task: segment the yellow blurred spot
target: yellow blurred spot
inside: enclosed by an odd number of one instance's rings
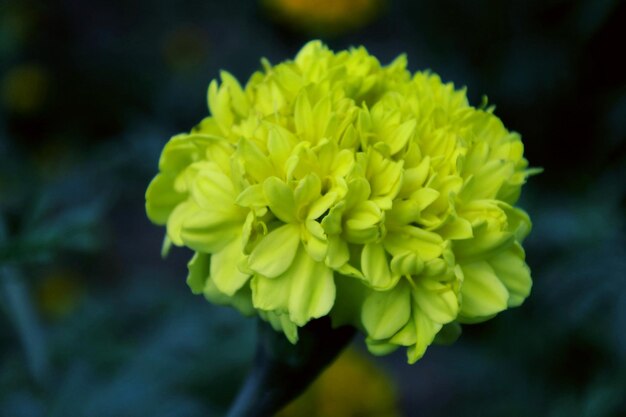
[[[341,354],[335,362],[308,388],[306,392],[280,412],[276,417],[399,417],[400,413],[397,408],[395,391],[390,378],[365,357],[350,347]]]
[[[8,71],[2,80],[1,85],[2,98],[5,108],[11,111],[25,115],[34,113],[40,109],[44,102],[48,92],[49,82],[49,75],[45,69],[39,66],[31,64],[25,64],[13,68]]]
[[[85,290],[76,274],[70,271],[56,271],[42,279],[37,289],[36,295],[39,307],[42,313],[47,316],[53,318],[60,318],[69,314],[78,306]]]
[[[322,34],[342,32],[365,25],[380,11],[383,0],[263,0],[264,4],[274,17],[293,28]]]

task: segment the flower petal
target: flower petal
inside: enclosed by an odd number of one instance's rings
[[[260,183],[268,177],[274,174],[274,168],[268,156],[250,139],[240,139],[238,147],[238,152],[244,163],[243,165],[246,173],[256,182]]]
[[[186,194],[177,192],[174,187],[175,176],[165,173],[160,173],[151,182],[146,192],[146,210],[148,217],[153,223],[161,225],[166,224],[168,218],[177,205],[183,201],[186,197]]]
[[[427,287],[418,283],[412,294],[414,301],[427,316],[433,321],[437,323],[444,324],[449,322],[455,319],[458,313],[459,307],[459,302],[455,293],[450,285],[446,285],[435,283]]]
[[[234,205],[234,188],[231,179],[216,167],[218,166],[206,164],[195,178],[191,188],[191,194],[196,203],[202,208],[218,211],[235,211],[238,209]]]
[[[332,271],[321,262],[316,262],[300,247],[291,267],[281,275],[272,279],[261,276],[255,276],[252,281],[253,301],[255,307],[263,310],[283,312],[288,312],[291,320],[298,326],[302,326],[312,319],[321,317],[329,312],[334,302],[335,296],[335,286]]]
[[[410,252],[416,253],[422,260],[426,261],[440,257],[443,251],[444,241],[438,234],[424,230],[420,228],[412,226],[404,226],[388,233],[384,240],[385,248],[394,256]]]
[[[315,131],[314,121],[312,108],[306,92],[302,91],[298,96],[295,102],[294,113],[294,121],[297,134],[302,140],[307,140],[311,142],[312,136]]]
[[[442,329],[442,324],[433,322],[420,308],[414,305],[413,310],[413,319],[415,327],[416,336],[416,341],[414,345],[409,347],[407,351],[408,363],[413,364],[414,363],[423,356],[427,348],[433,341],[436,335]]]
[[[327,237],[320,223],[313,220],[307,220],[304,224],[304,231],[301,233],[302,241],[307,252],[313,259],[319,262],[324,260],[327,253],[328,245]]]
[[[286,223],[292,223],[296,221],[296,208],[293,191],[290,187],[277,177],[268,177],[263,183],[263,189],[271,211],[278,219]]]
[[[376,204],[371,201],[364,201],[358,204],[348,212],[344,213],[343,219],[345,220],[343,229],[345,238],[348,242],[353,243],[362,244],[376,240],[380,237],[381,231],[381,226],[384,214]]]
[[[267,277],[276,277],[284,272],[289,268],[293,261],[300,243],[300,234],[297,225],[284,225],[266,235],[261,240],[249,256],[249,268],[257,273]]]
[[[328,313],[332,307],[335,299],[335,285],[332,270],[324,265],[322,262],[315,262],[308,254],[301,252],[293,270],[289,271],[291,276],[291,291],[289,303],[289,311],[291,320],[299,326],[306,324],[311,318],[318,318]]]
[[[510,296],[508,302],[508,307],[513,307],[521,305],[530,292],[532,285],[532,281],[529,268],[524,261],[524,254],[523,250],[519,244],[515,244],[510,250],[498,254],[488,261],[498,277],[508,290]]]
[[[255,312],[251,299],[251,291],[249,286],[245,285],[238,291],[234,295],[230,296],[223,293],[219,290],[211,278],[208,278],[206,282],[203,293],[206,299],[211,302],[220,305],[228,305],[235,308],[245,315],[251,315]]]
[[[365,300],[362,307],[361,320],[365,329],[370,337],[377,340],[385,339],[391,337],[403,327],[409,319],[411,311],[411,307],[410,290],[407,284],[401,283],[392,289],[387,291],[372,291]]]
[[[236,236],[241,229],[243,220],[238,214],[214,212],[202,209],[193,204],[191,204],[189,211],[185,212],[179,235],[184,244],[194,250],[209,253],[213,253],[220,250]]]
[[[506,288],[495,274],[493,268],[486,262],[481,261],[468,264],[462,266],[464,278],[461,288],[462,300],[460,314],[464,320],[473,321],[480,321],[490,317],[497,313],[506,309],[508,302],[509,294]]]
[[[396,128],[393,132],[388,139],[388,143],[390,147],[390,151],[392,155],[400,151],[406,145],[413,134],[414,134],[416,125],[417,123],[415,119],[411,119]]]
[[[393,257],[390,265],[392,273],[399,275],[417,275],[421,273],[424,268],[424,263],[422,259],[414,252],[408,252],[408,251]]]
[[[320,198],[321,194],[321,180],[316,174],[309,174],[300,180],[294,191],[294,199],[298,218],[306,218],[306,213],[304,210],[311,204]]]
[[[167,236],[175,246],[180,246],[184,245],[181,235],[182,226],[184,221],[191,215],[199,211],[197,205],[190,201],[185,201],[177,206],[168,217],[166,231],[167,229]]]
[[[369,243],[364,246],[361,256],[361,267],[366,280],[371,287],[378,290],[383,290],[391,288],[398,281],[399,276],[391,273],[385,250],[382,244],[378,243]]]
[[[348,244],[338,236],[329,236],[328,239],[328,247],[326,255],[326,263],[330,268],[337,269],[347,263],[349,259],[349,251]]]
[[[286,162],[291,153],[293,147],[297,140],[293,134],[285,129],[278,125],[272,125],[269,130],[268,137],[268,149],[270,158],[275,167],[278,172],[284,172]]]
[[[234,116],[230,106],[230,97],[229,90],[224,86],[218,87],[217,81],[213,80],[209,86],[207,97],[209,108],[223,133],[227,134],[232,126],[234,120]]]
[[[217,288],[224,293],[231,296],[241,288],[248,279],[250,275],[240,271],[238,265],[243,257],[241,246],[241,239],[233,239],[232,242],[225,246],[221,251],[217,252],[211,256],[211,266],[210,264],[211,277]]]
[[[186,281],[193,294],[201,294],[205,287],[206,281],[209,277],[210,273],[210,255],[196,252],[189,262],[188,267],[189,272]]]

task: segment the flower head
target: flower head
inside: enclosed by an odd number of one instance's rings
[[[350,324],[364,331],[371,352],[383,354],[405,345],[410,363],[419,359],[444,326],[483,321],[508,308],[520,305],[530,292],[531,280],[521,243],[532,226],[527,214],[514,206],[529,172],[520,136],[507,130],[491,108],[470,107],[465,92],[442,82],[437,75],[426,72],[408,73],[404,55],[384,67],[362,47],[335,53],[316,40],[305,45],[295,59],[273,66],[265,60],[243,89],[234,77],[222,71],[220,83],[213,81],[208,90],[209,115],[188,133],[175,136],[165,146],[159,164],[160,171],[146,191],[146,210],[151,221],[167,226],[166,245],[187,246],[196,252],[189,264],[188,283],[194,293],[202,293],[212,302],[234,306],[246,314],[258,314],[296,343],[297,329],[311,320],[329,315],[335,325]]]

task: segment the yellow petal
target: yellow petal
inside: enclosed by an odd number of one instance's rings
[[[234,118],[230,105],[230,95],[227,88],[222,87],[218,87],[217,81],[213,80],[210,85],[208,91],[208,103],[211,113],[214,117],[223,133],[227,134],[233,126]]]
[[[255,184],[246,188],[237,196],[236,200],[236,204],[242,207],[251,208],[258,208],[263,207],[268,205],[267,199],[265,195],[263,186],[260,184]]]
[[[307,220],[304,224],[304,230],[301,234],[303,244],[308,254],[317,262],[323,261],[327,253],[328,246],[327,237],[320,223],[313,220]]]
[[[382,244],[378,243],[368,243],[363,248],[361,256],[361,267],[365,278],[368,284],[373,288],[379,290],[383,290],[391,288],[398,281],[399,277],[395,275],[390,271],[389,264],[385,250]]]
[[[297,225],[284,225],[266,235],[253,250],[249,258],[249,265],[250,269],[266,277],[276,277],[286,271],[291,265],[293,261],[300,243],[300,234]]]
[[[153,223],[161,225],[165,224],[168,218],[176,206],[184,200],[186,196],[184,193],[180,193],[175,190],[173,185],[175,177],[165,173],[161,173],[152,180],[146,192],[146,210],[148,217]]]
[[[210,255],[196,252],[188,264],[188,268],[189,272],[186,281],[193,294],[201,294],[204,289],[206,281],[209,277],[210,273]]]
[[[332,191],[331,191],[316,200],[310,207],[306,218],[310,220],[317,219],[327,212],[337,199],[337,193]]]
[[[296,221],[296,206],[294,198],[294,194],[290,187],[278,178],[276,177],[268,177],[263,183],[263,189],[271,211],[277,218],[286,223],[292,223]]]
[[[290,320],[299,326],[302,326],[312,319],[321,317],[329,312],[335,299],[335,286],[332,271],[322,263],[314,261],[304,250],[300,248],[290,268],[281,275],[272,279],[259,276],[255,276],[252,281],[254,307],[264,310],[275,310],[283,312],[288,312]]]
[[[191,190],[191,194],[196,203],[203,208],[218,211],[222,211],[237,210],[234,206],[234,188],[231,179],[218,169],[217,166],[207,166],[198,173],[193,183]]]
[[[410,316],[411,310],[410,290],[407,284],[400,284],[390,290],[386,291],[372,291],[363,304],[361,318],[364,327],[370,337],[377,340],[384,339],[391,337],[405,325]]]
[[[272,126],[269,131],[268,138],[268,146],[269,156],[278,172],[286,172],[286,162],[291,153],[292,150],[297,139],[289,132],[285,129],[279,126]]]
[[[250,104],[238,81],[231,74],[226,71],[221,70],[220,74],[223,84],[223,88],[227,89],[231,102],[232,108],[242,117],[246,117],[249,111]]]
[[[529,268],[524,261],[524,254],[523,250],[519,244],[515,244],[510,250],[501,253],[495,256],[488,261],[497,276],[503,282],[509,293],[508,307],[512,307],[519,306],[529,294],[532,286],[532,281]]]
[[[362,244],[376,240],[380,237],[381,231],[380,226],[383,220],[383,214],[379,207],[371,201],[364,201],[351,209],[349,213],[344,213],[344,236],[347,241],[351,243],[358,243]]]
[[[244,256],[241,249],[241,243],[240,239],[233,239],[232,242],[225,246],[221,251],[217,252],[211,256],[211,266],[210,264],[211,277],[217,288],[222,292],[230,296],[239,290],[248,279],[250,275],[239,271],[238,264]]]
[[[462,240],[471,238],[474,236],[472,227],[469,221],[460,217],[453,217],[441,227],[437,229],[437,233],[441,235],[444,239],[449,240]]]
[[[498,278],[489,264],[483,261],[479,261],[470,264],[462,265],[464,279],[461,288],[462,300],[460,313],[463,318],[472,321],[479,321],[483,319],[491,317],[497,313],[506,309],[508,304],[509,294],[506,288]]]
[[[406,226],[388,233],[384,240],[385,247],[389,252],[395,256],[407,252],[415,252],[422,260],[427,261],[442,256],[444,241],[438,234],[424,230],[420,228],[412,226]]]
[[[328,238],[328,247],[326,255],[326,263],[330,268],[337,269],[341,267],[348,262],[349,258],[349,251],[348,244],[338,236],[332,236]]]
[[[420,308],[414,305],[413,310],[413,319],[415,327],[416,341],[414,345],[409,347],[407,351],[408,362],[412,364],[414,363],[423,356],[427,348],[433,341],[437,333],[441,330],[442,326],[441,324],[433,322]]]
[[[391,264],[391,269],[392,273],[399,275],[417,275],[421,273],[424,267],[424,263],[422,259],[414,252],[408,252],[408,251],[395,256],[394,255]]]
[[[296,99],[294,113],[294,120],[296,132],[301,139],[312,142],[312,135],[315,131],[312,108],[307,94],[303,91]]]
[[[381,341],[370,338],[366,338],[366,344],[369,352],[374,355],[379,356],[387,355],[395,351],[398,347],[398,345],[392,343],[388,343],[384,341]]]
[[[416,124],[416,120],[412,119],[404,123],[396,128],[390,136],[390,140],[387,142],[390,147],[390,151],[392,155],[395,154],[405,147],[411,138],[415,131]]]
[[[459,303],[456,295],[450,286],[437,283],[433,286],[427,287],[418,283],[412,294],[414,301],[427,316],[433,321],[437,323],[444,324],[449,322],[455,319],[458,313],[459,307]]]
[[[239,213],[223,212],[208,210],[201,208],[194,203],[191,203],[186,211],[182,215],[181,223],[179,226],[178,236],[173,235],[174,225],[168,222],[168,235],[176,245],[175,237],[192,249],[207,253],[213,253],[220,250],[236,236],[241,229],[243,218]]]
[[[291,272],[291,293],[289,303],[289,307],[290,319],[295,323],[301,326],[305,324],[311,319],[321,317],[329,312],[335,300],[335,286],[332,271],[321,262],[316,262],[309,256],[302,253],[296,267]]]
[[[258,183],[262,183],[267,177],[274,175],[275,170],[269,158],[252,140],[246,139],[239,140],[238,153],[243,162],[243,166],[247,175]]]
[[[167,236],[175,246],[180,246],[184,245],[181,234],[183,223],[189,216],[194,214],[200,210],[197,205],[190,201],[185,201],[177,206],[170,215],[167,220]]]
[[[310,204],[319,199],[321,191],[321,180],[316,174],[309,174],[299,182],[294,191],[294,199],[296,207],[296,212],[299,218],[303,219],[308,214],[306,210]]]

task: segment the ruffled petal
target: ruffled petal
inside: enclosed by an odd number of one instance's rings
[[[405,284],[400,284],[390,290],[386,291],[373,291],[368,295],[363,304],[361,316],[361,320],[370,338],[377,340],[385,339],[391,337],[403,327],[409,319],[411,312],[411,300],[409,287]]]
[[[212,255],[210,268],[213,281],[218,289],[222,292],[230,296],[239,290],[249,278],[250,274],[241,272],[238,266],[241,262],[243,258],[241,246],[241,239],[234,239],[220,251]]]
[[[461,288],[462,301],[460,315],[467,321],[480,321],[490,317],[497,313],[506,309],[508,305],[509,293],[506,288],[495,273],[492,267],[486,261],[480,261],[460,266],[462,267],[464,278]]]
[[[259,276],[255,276],[252,281],[254,307],[264,310],[288,313],[290,319],[298,326],[302,326],[312,319],[321,317],[329,312],[335,299],[335,286],[332,271],[322,263],[314,261],[301,246],[292,264],[282,275],[272,279]]]
[[[384,247],[379,243],[369,243],[364,246],[361,256],[361,266],[366,282],[373,288],[379,290],[383,290],[391,288],[398,281],[399,276],[392,274]]]
[[[249,268],[257,273],[266,277],[276,277],[285,272],[291,266],[300,243],[300,234],[297,226],[293,225],[286,225],[278,228],[262,238],[258,245],[254,249],[250,255],[248,262]]]

